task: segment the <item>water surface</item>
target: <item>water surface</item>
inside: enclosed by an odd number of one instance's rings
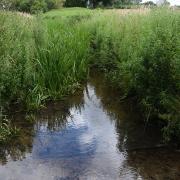
[[[22,113],[14,116],[16,126],[21,127],[21,136],[15,140],[8,146],[0,147],[0,180],[77,180],[112,180],[120,179],[124,180],[143,179],[154,179],[161,180],[180,179],[180,152],[164,148],[158,148],[162,143],[160,133],[157,127],[151,124],[147,125],[132,103],[125,102],[120,102],[118,92],[108,87],[101,75],[95,73],[84,87],[84,89],[79,91],[73,96],[64,101],[53,103],[49,103],[45,109],[35,115],[35,122],[29,123]]]

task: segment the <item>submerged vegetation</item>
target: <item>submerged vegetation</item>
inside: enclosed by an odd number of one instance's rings
[[[123,97],[118,98],[135,97],[137,103],[141,108],[146,120],[153,119],[157,119],[163,122],[163,132],[166,140],[180,140],[180,116],[179,112],[180,106],[180,36],[180,16],[179,12],[166,9],[156,9],[149,11],[141,10],[137,10],[138,13],[129,13],[110,10],[85,10],[77,8],[78,9],[56,10],[43,15],[27,17],[16,13],[6,12],[0,12],[0,106],[6,108],[11,104],[17,104],[28,110],[35,109],[41,106],[45,100],[52,99],[60,99],[69,94],[73,93],[88,76],[89,68],[96,67],[104,71],[112,86],[119,88],[123,93]]]

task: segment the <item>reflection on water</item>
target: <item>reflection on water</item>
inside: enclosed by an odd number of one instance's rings
[[[21,127],[21,136],[8,146],[4,147],[0,147],[0,180],[51,180],[80,179],[97,180],[124,179],[130,180],[133,179],[180,179],[180,152],[166,149],[154,148],[161,143],[160,133],[154,125],[147,125],[142,122],[142,118],[138,116],[136,108],[130,103],[125,103],[119,102],[118,93],[106,86],[101,76],[96,74],[96,76],[91,78],[83,91],[79,91],[77,94],[62,102],[56,103],[49,103],[47,107],[36,115],[36,121],[30,124],[24,119],[22,114],[14,116],[16,126]]]

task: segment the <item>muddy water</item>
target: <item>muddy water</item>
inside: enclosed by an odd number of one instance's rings
[[[62,102],[48,104],[47,108],[36,114],[34,122],[26,122],[30,119],[21,114],[16,114],[14,117],[16,126],[21,127],[21,136],[17,138],[8,146],[0,147],[0,180],[79,180],[113,180],[120,179],[124,180],[145,179],[154,179],[161,180],[180,179],[180,152],[164,148],[158,148],[162,143],[160,133],[156,127],[156,125],[146,124],[140,116],[135,107],[130,103],[119,102],[118,93],[107,86],[100,74],[96,74],[90,78],[84,89]]]

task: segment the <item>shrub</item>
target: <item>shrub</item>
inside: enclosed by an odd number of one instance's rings
[[[2,0],[0,3],[0,9],[11,10],[16,10],[24,12],[31,13],[46,12],[48,10],[54,9],[59,7],[61,5],[62,7],[62,4],[63,0],[11,0],[5,1],[7,0]]]
[[[85,7],[86,5],[86,1],[84,0],[66,0],[64,6],[67,7]]]
[[[30,10],[31,13],[34,14],[42,12],[46,12],[47,10],[47,3],[43,0],[35,0],[32,4]]]

